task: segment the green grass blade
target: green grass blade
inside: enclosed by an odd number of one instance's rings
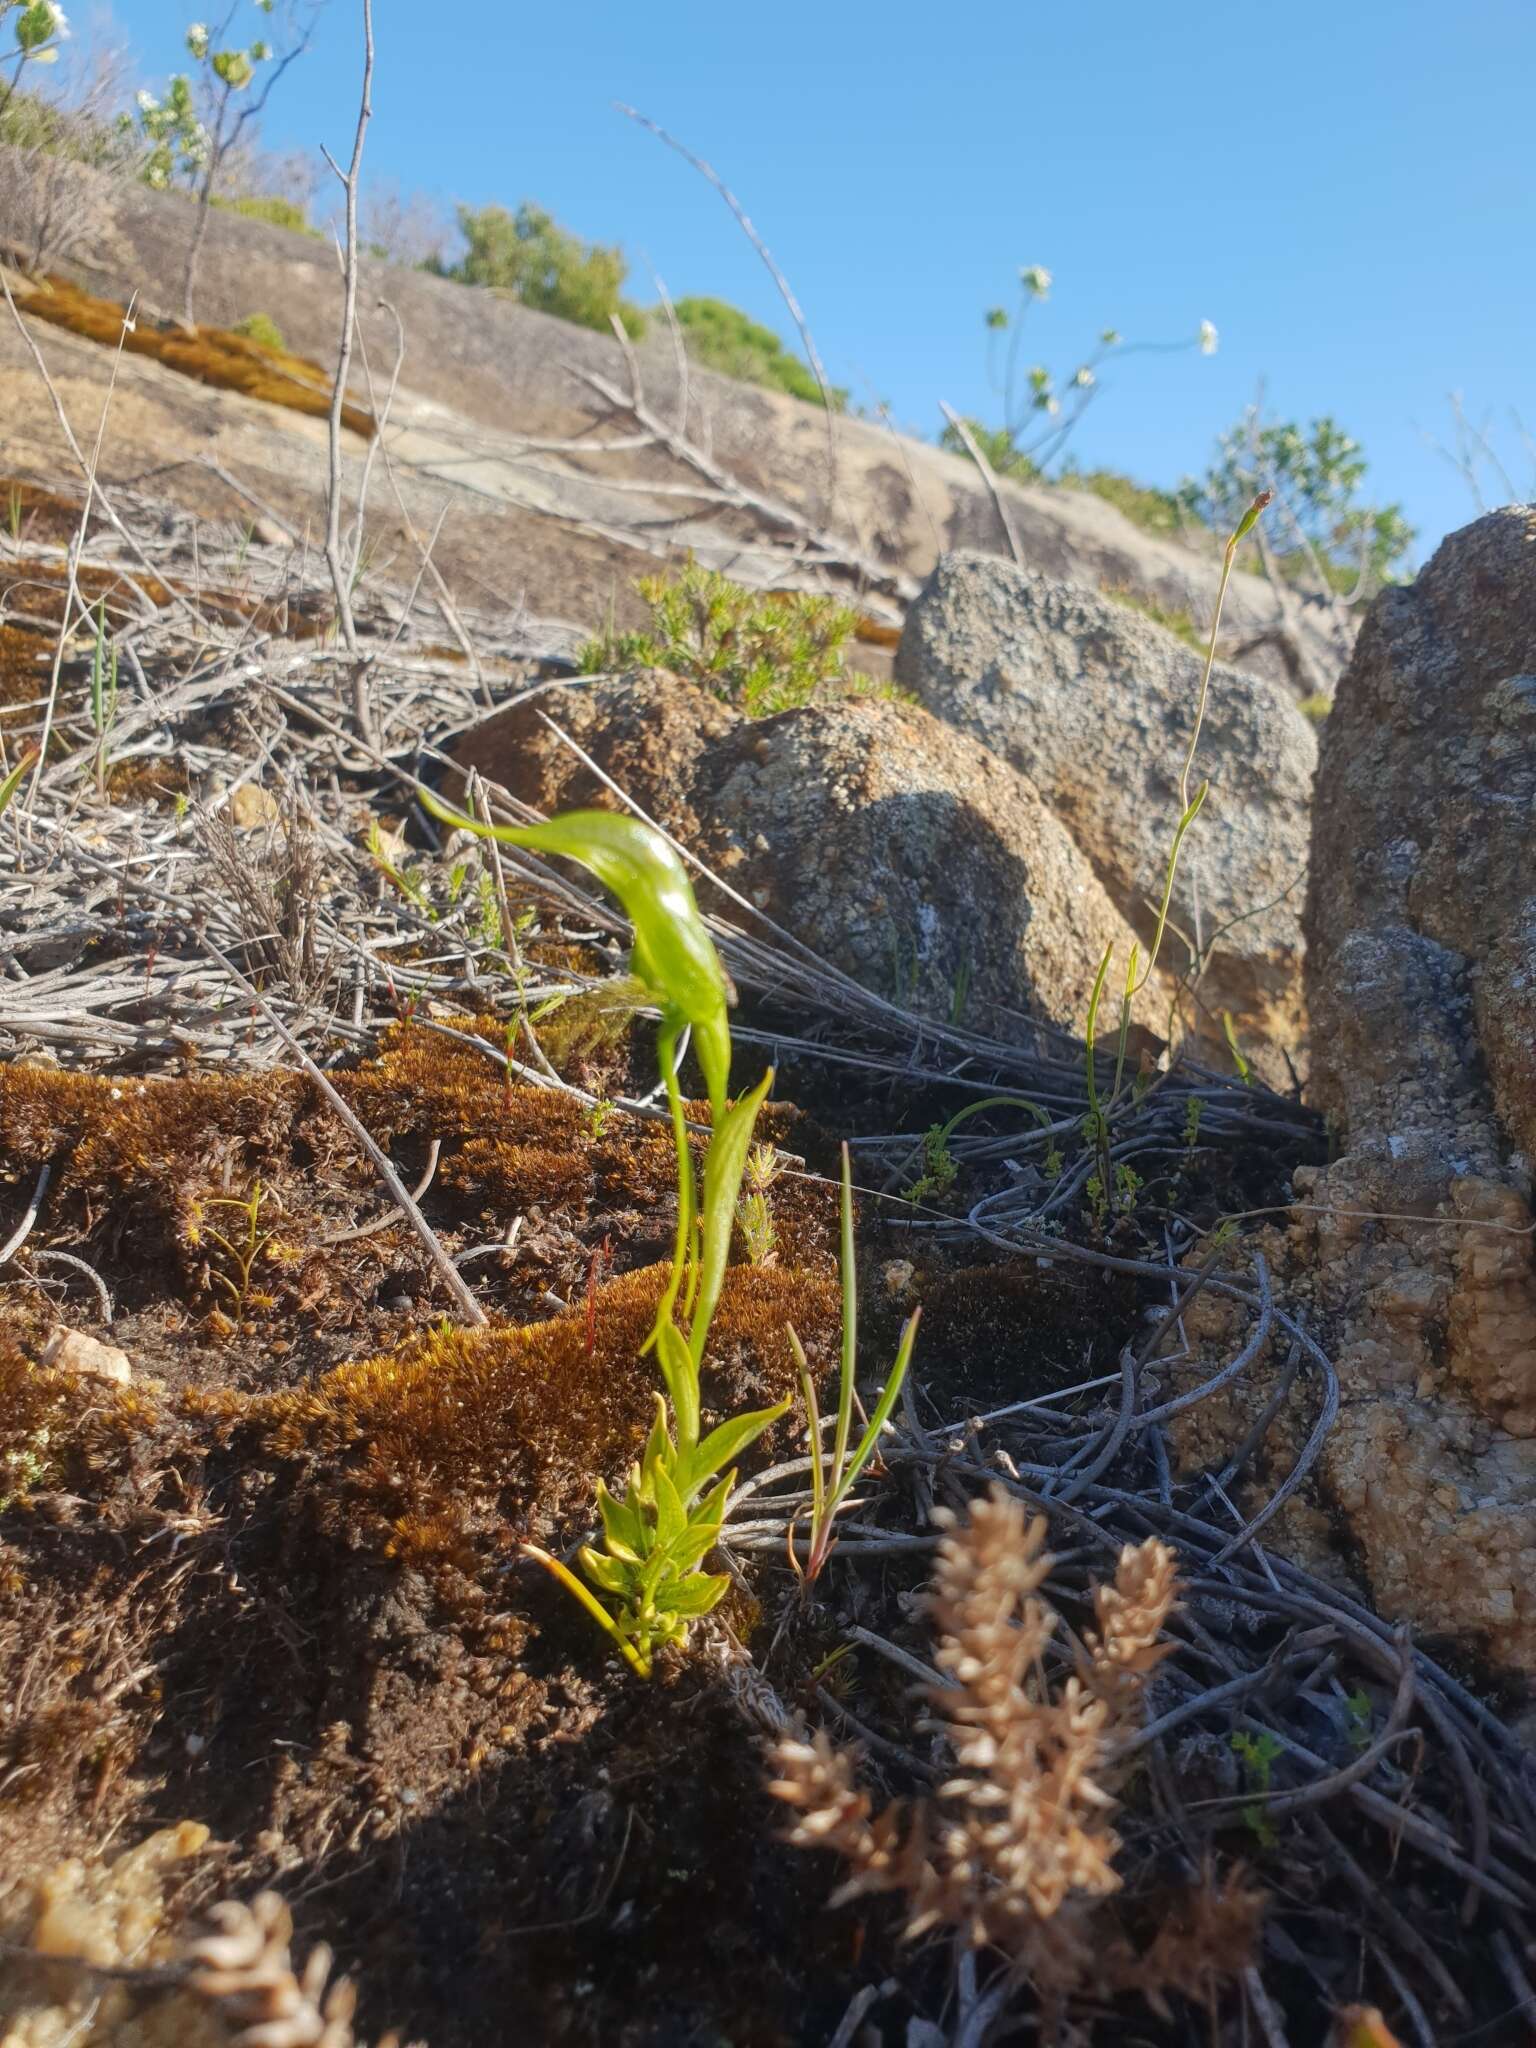
[[[37,746],[30,746],[23,752],[0,786],[0,817],[4,814],[14,797],[23,779],[39,756]]]
[[[788,1397],[773,1407],[732,1417],[715,1429],[690,1451],[680,1452],[673,1471],[674,1481],[686,1504],[703,1484],[720,1472],[788,1410],[789,1401]]]
[[[823,1467],[823,1448],[819,1410],[814,1384],[803,1347],[793,1326],[786,1326],[799,1377],[808,1422],[812,1491],[812,1521],[813,1543],[824,1521],[826,1485]]]
[[[857,1293],[850,1152],[846,1141],[841,1148],[840,1255],[842,1301],[842,1326],[839,1399],[831,1466],[831,1491],[835,1502],[841,1485],[851,1427],[857,1342]],[[813,1447],[819,1461],[821,1449],[819,1442]]]
[[[705,1161],[702,1213],[702,1241],[696,1298],[692,1306],[690,1346],[695,1366],[699,1364],[723,1284],[735,1222],[736,1205],[759,1110],[774,1080],[771,1067],[755,1089],[722,1114],[719,1110]]]
[[[894,1410],[910,1364],[921,1314],[919,1309],[914,1311],[903,1328],[896,1359],[884,1390],[843,1478],[831,1497],[829,1513],[834,1516],[876,1449],[880,1435]]]

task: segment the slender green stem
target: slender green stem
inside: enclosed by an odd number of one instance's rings
[[[811,1560],[815,1563],[825,1522],[826,1492],[819,1408],[814,1384],[803,1347],[793,1326],[787,1326],[787,1333],[796,1364],[807,1418],[812,1490],[811,1541]],[[789,1554],[791,1563],[798,1569],[791,1538]]]
[[[829,1503],[829,1525],[877,1448],[879,1439],[900,1395],[910,1362],[921,1315],[920,1307],[913,1311],[903,1328],[895,1362],[884,1389],[846,1472]]]
[[[694,1177],[686,1117],[677,1074],[679,1037],[677,1029],[664,1024],[658,1033],[658,1045],[673,1134],[677,1165],[678,1206],[672,1270],[657,1311],[656,1322],[643,1350],[648,1350],[654,1345],[660,1325],[671,1318],[688,1267],[693,1240],[694,1208]]]
[[[994,1095],[966,1105],[956,1112],[942,1128],[940,1141],[946,1144],[961,1124],[976,1115],[988,1110],[1001,1107],[1017,1107],[1027,1110],[1043,1129],[1049,1129],[1052,1120],[1040,1105],[1018,1095]]]
[[[652,1669],[650,1659],[642,1654],[621,1631],[609,1612],[565,1564],[538,1546],[525,1541],[521,1546],[525,1553],[538,1561],[583,1607],[592,1618],[605,1630],[640,1677],[649,1679]]]
[[[1090,1115],[1096,1126],[1103,1122],[1097,1086],[1095,1063],[1098,1012],[1104,984],[1113,950],[1112,941],[1102,955],[1091,991],[1085,1028],[1085,1078],[1090,1107]]]
[[[1209,793],[1208,780],[1190,797],[1189,781],[1203,728],[1227,591],[1239,547],[1273,497],[1267,489],[1255,497],[1227,542],[1203,667],[1194,723],[1179,777],[1180,816],[1172,840],[1153,940],[1140,979],[1136,978],[1136,956],[1134,947],[1122,999],[1114,1094],[1118,1096],[1122,1079],[1132,1003],[1155,971],[1169,919],[1172,894],[1183,841]]]

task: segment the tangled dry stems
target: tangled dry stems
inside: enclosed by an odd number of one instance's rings
[[[1198,1988],[1208,1979],[1213,1955],[1245,1960],[1256,1924],[1258,1899],[1239,1883],[1204,1890],[1141,1957],[1095,1922],[1095,1904],[1120,1888],[1114,1825],[1120,1749],[1140,1725],[1144,1683],[1172,1646],[1158,1640],[1177,1597],[1175,1555],[1156,1537],[1122,1550],[1113,1580],[1094,1588],[1095,1627],[1073,1651],[1074,1670],[1053,1688],[1045,1661],[1061,1620],[1041,1591],[1054,1561],[1044,1547],[1046,1523],[997,1486],[962,1520],[944,1508],[930,1609],[940,1635],[935,1660],[951,1682],[932,1694],[948,1725],[956,1769],[932,1798],[878,1812],[857,1781],[857,1758],[821,1733],[774,1744],[772,1792],[797,1813],[788,1835],[795,1845],[832,1849],[852,1868],[833,1903],[882,1892],[906,1896],[908,1939],[946,1925],[971,1948],[996,1947],[1046,1995],[1057,1999],[1088,1988]]]

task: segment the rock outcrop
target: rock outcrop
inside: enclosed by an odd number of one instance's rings
[[[1473,1646],[1536,1677],[1536,1273],[1529,1194],[1536,1111],[1536,507],[1513,507],[1481,519],[1447,540],[1415,582],[1375,600],[1323,735],[1305,923],[1315,1093],[1335,1123],[1340,1156],[1326,1167],[1299,1170],[1291,1229],[1264,1238],[1288,1298],[1303,1305],[1338,1366],[1342,1407],[1319,1463],[1322,1505],[1332,1509],[1380,1612]],[[1287,1533],[1307,1548],[1321,1533],[1303,1510]],[[1274,1381],[1261,1378],[1245,1395],[1255,1413]],[[1296,1438],[1275,1448],[1279,1471],[1298,1446]],[[1213,1414],[1202,1428],[1232,1428]]]
[[[1517,1147],[1528,1170],[1536,1154],[1536,508],[1525,505],[1490,514],[1448,538],[1413,585],[1383,593],[1373,606],[1327,730],[1317,794],[1313,885],[1307,903],[1313,1001],[1327,1030],[1316,1054],[1315,1079],[1319,1099],[1345,1119],[1352,1149],[1386,1146],[1400,1175],[1488,1168]]]
[[[1084,857],[1031,782],[975,741],[913,706],[862,697],[751,722],[694,685],[656,670],[577,686],[540,700],[568,734],[634,799],[736,890],[799,940],[876,992],[924,1014],[1015,1036],[1025,1017],[1080,1033],[1099,959],[1110,944],[1124,962],[1133,938]],[[543,812],[615,799],[526,704],[496,714],[460,739],[455,757]],[[1153,1027],[1166,1017],[1167,989],[1155,981],[1144,993],[1137,1017]]]
[[[359,291],[359,332],[381,393],[404,336],[405,351],[387,436],[392,469],[417,536],[436,535],[433,558],[462,608],[526,604],[549,627],[644,623],[631,580],[687,553],[749,585],[824,587],[829,579],[779,506],[878,565],[864,602],[887,629],[942,549],[1004,546],[995,507],[968,459],[853,416],[835,421],[835,463],[819,407],[694,367],[684,381],[662,322],[634,350],[656,438],[649,441],[623,407],[630,391],[630,357],[611,336],[553,318],[497,293],[368,259]],[[120,363],[101,471],[104,483],[154,470],[189,511],[246,524],[253,509],[208,463],[228,473],[300,534],[314,518],[326,475],[323,428],[258,400],[202,386],[140,357]],[[1219,554],[1142,530],[1092,491],[1002,482],[1011,521],[1031,564],[1051,577],[1129,590],[1168,609],[1207,615],[1219,575]],[[289,347],[326,365],[334,358],[339,310],[338,268],[328,242],[220,211],[211,218],[199,272],[198,317],[227,327],[260,310],[276,320]],[[90,225],[52,265],[98,294],[136,300],[141,323],[179,310],[187,239],[196,216],[182,198],[80,168],[77,211]],[[1286,629],[1269,585],[1240,572],[1228,601],[1228,632],[1249,663],[1300,693],[1338,672],[1332,636],[1305,618]],[[11,473],[67,474],[71,460],[25,345],[8,318],[0,323],[0,406]],[[36,335],[71,414],[95,419],[113,359],[109,350],[49,326]],[[394,493],[376,476],[367,518],[374,545],[408,583],[419,562],[419,541],[397,520]],[[0,147],[0,250],[32,248],[24,169],[18,153]],[[734,482],[723,495],[676,451],[681,435]],[[360,370],[351,397],[372,402]]]
[[[1034,782],[1096,872],[1120,913],[1144,938],[1153,928],[1179,803],[1179,777],[1197,709],[1202,664],[1195,652],[1146,618],[1091,591],[1051,582],[995,558],[964,553],[944,557],[909,614],[896,660],[896,675],[934,714],[984,743]],[[1219,1036],[1220,1012],[1231,1011],[1240,1038],[1293,1051],[1303,1036],[1301,900],[1317,739],[1289,691],[1256,676],[1219,666],[1213,675],[1191,790],[1209,778],[1210,792],[1182,852],[1172,903],[1173,923],[1186,934],[1204,934],[1210,955],[1199,991],[1209,1035]],[[1188,952],[1175,937],[1166,964],[1183,967]]]

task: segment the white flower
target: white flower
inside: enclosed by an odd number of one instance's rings
[[[1085,365],[1079,367],[1074,373],[1072,382],[1075,387],[1084,389],[1093,387],[1096,383],[1096,376],[1092,369]]]
[[[1021,284],[1026,292],[1035,297],[1044,298],[1048,293],[1053,281],[1052,273],[1045,267],[1036,265],[1021,268],[1019,275]]]
[[[57,4],[57,0],[44,0],[52,21],[52,33],[60,39],[66,39],[71,35],[67,18],[62,7]]]
[[[147,115],[155,113],[159,108],[159,103],[155,96],[146,90],[141,89],[136,96],[136,103],[141,113]]]
[[[200,61],[206,56],[209,44],[209,31],[205,23],[195,22],[188,26],[185,39],[188,50],[193,57]]]
[[[1200,352],[1207,356],[1213,355],[1217,352],[1219,341],[1218,330],[1210,320],[1202,320],[1198,333],[1198,344]]]

